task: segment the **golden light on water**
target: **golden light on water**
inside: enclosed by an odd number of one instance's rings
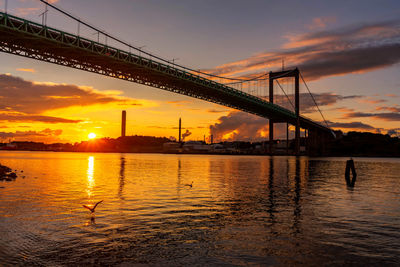
[[[89,156],[88,159],[87,177],[87,188],[86,190],[89,198],[90,198],[92,194],[92,190],[94,185],[95,180],[94,179],[94,158],[93,156]]]

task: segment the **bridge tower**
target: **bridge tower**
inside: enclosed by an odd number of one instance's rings
[[[269,72],[269,102],[273,103],[274,99],[274,80],[287,77],[293,77],[295,81],[295,110],[296,120],[293,124],[295,125],[295,154],[298,155],[300,154],[300,117],[299,94],[299,71],[298,68],[291,70],[275,72]],[[271,119],[269,119],[269,151],[272,155],[273,151],[274,129],[274,121]],[[286,134],[288,135],[288,130]],[[288,123],[287,126],[288,128]],[[288,136],[287,138],[288,141]]]

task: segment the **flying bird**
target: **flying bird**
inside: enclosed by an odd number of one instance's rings
[[[192,187],[193,186],[193,182],[192,180],[191,184],[185,184],[185,186]]]
[[[100,203],[104,201],[102,200],[98,202],[93,206],[93,207],[85,205],[81,205],[91,211],[91,213],[94,213],[95,211],[95,209],[99,203],[100,205]]]

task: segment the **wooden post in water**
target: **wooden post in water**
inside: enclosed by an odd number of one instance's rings
[[[346,164],[345,175],[346,184],[350,187],[354,187],[356,180],[357,175],[356,172],[353,159],[349,159],[351,160],[347,160]],[[350,170],[352,174],[352,178],[350,181]]]

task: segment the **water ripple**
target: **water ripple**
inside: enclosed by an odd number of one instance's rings
[[[358,175],[355,188],[348,188],[344,180],[345,159],[337,158],[275,157],[186,155],[57,153],[27,152],[0,152],[0,162],[14,169],[23,169],[26,178],[1,184],[0,207],[0,262],[6,266],[23,265],[61,266],[66,265],[112,265],[129,266],[133,264],[168,265],[210,265],[214,266],[233,265],[307,265],[311,266],[330,265],[398,265],[400,261],[400,213],[399,184],[400,159],[355,159]],[[104,200],[97,208],[94,217],[81,205],[93,203]],[[184,186],[193,180],[193,187]]]

